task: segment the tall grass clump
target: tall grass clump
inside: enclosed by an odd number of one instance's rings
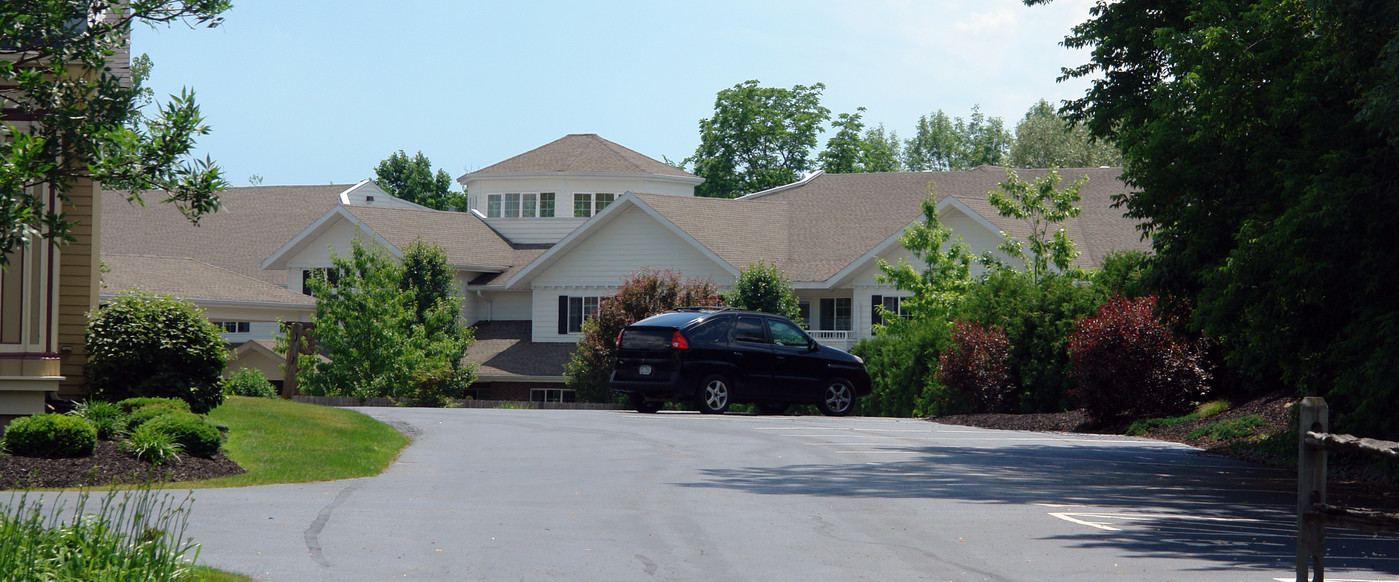
[[[45,507],[26,492],[0,506],[0,568],[5,580],[58,580],[147,581],[160,582],[186,579],[191,574],[191,564],[198,556],[199,546],[185,536],[192,499],[189,495],[178,501],[171,495],[155,495],[148,489],[105,494],[93,508],[89,492],[82,492],[70,512],[62,502]]]

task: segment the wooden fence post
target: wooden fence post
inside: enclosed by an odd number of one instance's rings
[[[1324,582],[1325,521],[1318,516],[1307,516],[1313,505],[1326,502],[1327,464],[1327,453],[1323,447],[1307,445],[1307,432],[1328,433],[1329,416],[1327,404],[1322,397],[1305,397],[1301,403],[1299,419],[1298,488],[1298,526],[1296,568],[1296,582],[1308,582],[1309,568],[1315,575],[1310,582]]]

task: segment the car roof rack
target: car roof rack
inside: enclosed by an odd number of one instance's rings
[[[668,309],[667,311],[672,312],[743,312],[748,310],[724,306],[687,306]]]

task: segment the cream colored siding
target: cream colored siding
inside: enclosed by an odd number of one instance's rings
[[[516,321],[529,320],[533,311],[532,300],[532,293],[528,291],[520,291],[518,292],[495,292],[484,294],[490,301],[491,308],[490,319],[494,321]]]
[[[57,321],[57,346],[62,357],[61,370],[64,377],[59,389],[60,393],[67,395],[77,395],[83,392],[85,380],[83,369],[87,358],[85,344],[87,312],[96,307],[100,280],[98,243],[100,236],[97,218],[100,214],[100,197],[96,191],[96,185],[90,180],[84,179],[77,182],[69,193],[70,201],[63,209],[69,219],[78,222],[72,232],[75,240],[63,247],[60,258]]]
[[[685,277],[711,276],[717,284],[727,285],[731,278],[727,270],[640,209],[633,208],[576,245],[566,258],[548,268],[534,279],[534,286],[602,286],[615,287],[626,276],[644,267],[673,270]]]

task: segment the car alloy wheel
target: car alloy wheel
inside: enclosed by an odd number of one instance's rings
[[[853,388],[848,381],[841,378],[834,378],[827,383],[821,399],[818,403],[818,407],[823,414],[830,416],[843,416],[848,414],[853,407],[854,397]]]
[[[723,413],[729,406],[731,397],[729,381],[724,377],[719,375],[710,375],[703,380],[697,399],[698,407],[702,413],[711,414]]]

